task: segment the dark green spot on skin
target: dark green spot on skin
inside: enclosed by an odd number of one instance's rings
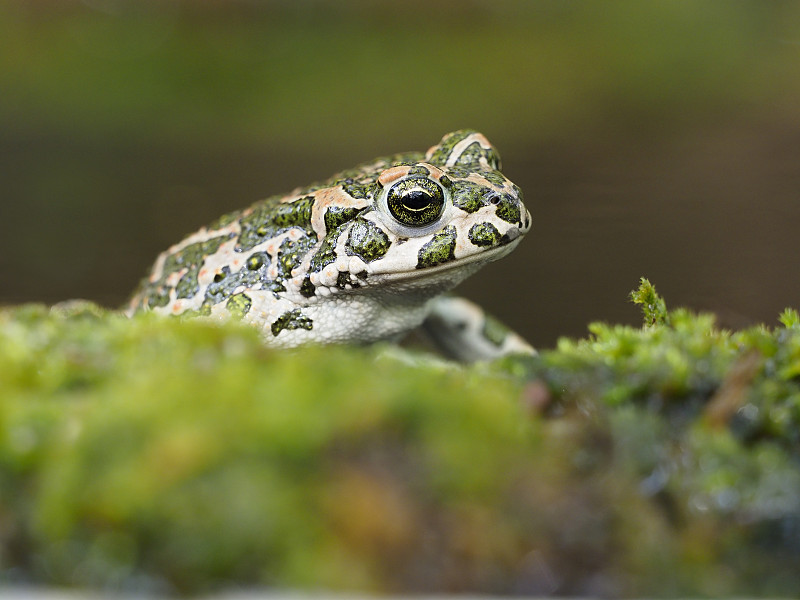
[[[219,236],[202,242],[197,242],[189,245],[177,252],[168,256],[164,264],[164,275],[169,275],[184,268],[201,265],[207,256],[216,252],[219,248],[228,238],[227,236]]]
[[[225,289],[223,285],[219,282],[214,282],[208,286],[207,291],[207,295],[217,297],[221,296]]]
[[[265,253],[257,253],[250,256],[247,260],[246,265],[247,269],[252,271],[256,271],[260,269],[264,266],[269,263],[269,255]]]
[[[199,290],[198,275],[201,267],[206,257],[216,252],[222,244],[227,240],[229,236],[221,236],[201,242],[196,242],[167,257],[164,266],[162,278],[151,287],[167,289],[164,284],[169,275],[180,270],[187,269],[175,287],[177,298],[192,298]]]
[[[286,330],[302,329],[309,330],[313,329],[313,321],[308,317],[302,314],[301,309],[295,309],[282,314],[271,326],[271,331],[273,336],[277,336],[281,331]]]
[[[471,242],[475,245],[481,247],[489,247],[499,245],[501,235],[494,225],[490,223],[477,223],[471,227],[468,235]]]
[[[342,185],[343,190],[354,199],[371,199],[379,188],[377,184],[373,182],[367,183],[357,183],[346,183]]]
[[[274,283],[267,274],[270,259],[268,253],[256,253],[248,258],[243,268],[233,273],[229,266],[222,267],[219,272],[215,274],[214,279],[205,290],[203,305],[209,308],[233,297],[236,290],[244,290],[273,289]]]
[[[309,276],[306,276],[303,280],[299,289],[300,293],[303,297],[309,298],[315,296],[315,286],[310,280]]]
[[[427,178],[430,174],[430,170],[423,165],[414,165],[408,170],[408,175],[419,175]]]
[[[460,165],[479,165],[482,158],[492,169],[500,169],[501,162],[499,154],[494,147],[484,147],[477,141],[470,144],[457,155],[455,153],[455,147],[468,137],[476,132],[472,130],[460,130],[447,135],[439,144],[428,162],[438,166],[443,166],[450,161]]]
[[[324,217],[325,228],[326,234],[330,234],[334,230],[340,226],[356,217],[363,209],[348,207],[331,206],[326,211]]]
[[[521,217],[519,203],[505,196],[502,196],[496,208],[496,215],[501,219],[509,223],[515,224],[520,223]]]
[[[275,280],[276,281],[271,281],[266,285],[266,289],[267,289],[276,294],[276,298],[278,293],[287,291],[282,282]]]
[[[338,234],[334,235],[330,235],[325,238],[319,249],[312,257],[309,266],[309,272],[320,272],[326,265],[333,263],[336,259],[335,247],[338,239]]]
[[[437,266],[455,259],[454,252],[456,244],[457,231],[455,227],[451,225],[434,235],[431,240],[421,247],[418,254],[418,260],[417,269]]]
[[[468,180],[457,180],[452,187],[452,199],[453,205],[468,213],[474,213],[485,205],[484,197],[488,189]]]
[[[481,174],[486,180],[493,184],[501,187],[506,184],[507,180],[500,172],[495,170],[496,171],[483,171]]]
[[[461,130],[451,133],[444,137],[432,154],[428,162],[437,166],[444,166],[447,162],[453,152],[454,147],[460,142],[476,131],[473,130]]]
[[[361,218],[357,218],[354,222],[351,228],[346,245],[346,251],[351,255],[357,255],[363,260],[368,263],[381,258],[385,255],[391,245],[388,237],[376,224]]]
[[[457,160],[457,164],[467,165],[478,164],[480,159],[484,159],[492,169],[500,169],[500,158],[498,153],[493,147],[487,148],[483,147],[476,141],[471,144],[464,149]]]
[[[297,240],[293,240],[287,239],[281,244],[277,258],[279,275],[278,279],[287,279],[292,277],[292,270],[300,264],[309,250],[314,244],[314,240],[308,237],[302,237]]]
[[[458,178],[466,178],[470,174],[470,170],[460,166],[451,166],[447,170],[451,177]]]
[[[244,268],[234,272],[227,266],[223,267],[215,276],[214,281],[207,287],[203,304],[214,305],[232,297],[237,289],[251,290],[267,288],[271,281],[267,275],[267,270],[269,259],[267,254],[259,253],[248,258]]]
[[[187,310],[180,314],[180,318],[208,317],[211,314],[212,304],[202,304],[199,309],[195,310]]]
[[[281,202],[275,197],[265,200],[253,206],[250,214],[240,219],[241,232],[239,238],[239,242],[236,247],[236,251],[246,251],[260,243],[277,235],[293,227],[302,229],[310,236],[316,237],[311,226],[311,213],[314,201],[314,196],[307,196],[289,203]]]
[[[357,282],[352,282],[349,272],[340,272],[337,277],[337,284],[336,284],[339,289],[344,289],[348,286],[355,288],[361,287]]]
[[[250,311],[252,305],[252,301],[250,297],[243,293],[233,295],[229,298],[226,304],[226,308],[234,318],[241,319]]]
[[[150,308],[163,307],[169,303],[170,298],[169,291],[162,288],[158,288],[152,290],[145,298],[145,305]]]
[[[185,299],[193,297],[199,290],[198,280],[199,268],[197,267],[191,267],[179,280],[175,287],[176,293],[176,298],[181,299]]]
[[[314,196],[307,196],[290,203],[282,203],[277,206],[274,211],[271,220],[274,225],[279,228],[291,227],[310,228],[311,216],[314,200]]]

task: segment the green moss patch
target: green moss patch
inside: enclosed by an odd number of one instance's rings
[[[800,588],[800,470],[798,466],[800,317],[787,310],[781,327],[728,332],[717,329],[711,316],[669,310],[648,283],[637,292],[657,309],[644,328],[593,324],[586,340],[565,340],[536,357],[465,368],[374,348],[327,347],[278,352],[265,350],[254,330],[234,321],[224,326],[145,314],[129,319],[84,303],[48,308],[30,305],[0,312],[0,580],[191,593],[223,586],[258,585],[385,592],[436,591],[585,595],[696,595],[791,594]]]

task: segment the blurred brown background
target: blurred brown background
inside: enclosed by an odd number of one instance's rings
[[[523,188],[535,228],[515,253],[472,278],[460,288],[540,346],[551,346],[559,335],[582,335],[589,320],[639,322],[637,311],[625,298],[641,276],[649,276],[670,304],[718,312],[724,325],[738,327],[755,322],[774,324],[781,308],[800,305],[796,234],[800,217],[800,2],[759,0],[686,2],[675,0],[597,2],[556,0],[348,1],[166,0],[0,1],[0,304],[85,298],[120,306],[159,251],[220,214],[390,152],[425,149],[449,130],[467,127],[483,131],[503,154],[505,174]]]

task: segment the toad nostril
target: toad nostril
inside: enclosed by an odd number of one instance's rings
[[[497,205],[501,202],[501,198],[498,196],[492,196],[489,200],[491,204],[496,205]]]

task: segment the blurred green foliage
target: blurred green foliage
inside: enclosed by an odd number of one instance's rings
[[[220,586],[263,585],[379,591],[447,591],[570,595],[788,594],[799,585],[800,478],[798,464],[800,331],[795,313],[786,311],[781,329],[756,328],[736,333],[717,330],[710,316],[671,310],[670,324],[636,328],[595,324],[587,340],[567,340],[536,358],[520,358],[466,368],[378,348],[324,347],[277,353],[264,348],[251,328],[141,315],[130,320],[85,302],[51,308],[29,305],[0,313],[0,579],[188,593]],[[646,281],[638,292],[664,304]]]

